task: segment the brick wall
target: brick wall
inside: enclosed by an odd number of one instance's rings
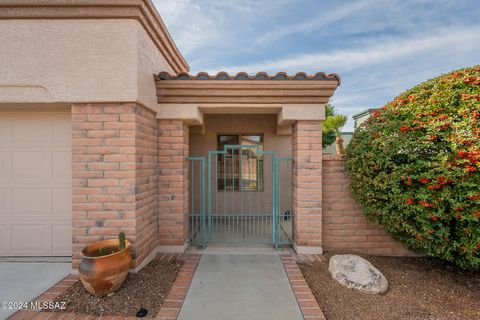
[[[187,239],[188,227],[188,163],[187,159],[189,151],[189,130],[188,125],[184,124],[182,120],[159,120],[158,124],[159,132],[158,142],[159,188],[158,206],[159,216],[159,237],[160,245],[171,245],[180,246],[184,245]]]
[[[324,251],[343,251],[356,252],[374,255],[390,255],[395,256],[412,255],[413,253],[400,244],[395,241],[378,225],[368,222],[362,212],[361,208],[352,198],[349,191],[349,185],[350,181],[345,172],[344,161],[342,157],[337,155],[323,155],[323,247]]]
[[[73,266],[78,266],[80,256],[79,251],[89,242],[115,237],[123,230],[134,245],[134,266],[138,266],[157,245],[183,246],[187,240],[188,228],[188,175],[189,131],[188,126],[180,120],[157,120],[153,112],[135,103],[118,104],[80,104],[72,106]],[[338,251],[345,250],[384,255],[406,255],[411,253],[396,242],[377,225],[367,222],[359,207],[351,197],[348,188],[349,180],[345,173],[343,160],[335,156],[322,154],[321,121],[297,121],[293,127],[292,141],[294,162],[293,183],[294,236],[296,246]]]
[[[134,245],[134,266],[139,265],[156,243],[157,220],[155,210],[156,183],[155,179],[156,143],[155,115],[143,107],[134,103],[122,104],[82,104],[72,105],[72,167],[73,255],[73,266],[78,267],[80,256],[79,252],[87,243],[117,236],[120,231],[124,231],[127,237]]]
[[[158,134],[156,114],[145,108],[141,107],[137,107],[135,111],[135,141],[136,159],[135,163],[136,195],[135,201],[136,207],[136,234],[137,240],[136,247],[137,261],[143,261],[158,244],[157,185],[156,169],[157,167],[157,140]]]
[[[321,121],[297,121],[293,126],[292,146],[294,162],[293,169],[293,212],[295,213],[294,226],[294,233],[295,243],[297,247],[315,247],[320,248],[322,244],[322,139],[321,131],[322,126]],[[299,248],[299,252],[303,251]]]

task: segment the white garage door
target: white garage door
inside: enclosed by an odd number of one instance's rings
[[[0,256],[67,256],[71,255],[71,122],[69,113],[46,113],[32,112],[0,113]]]

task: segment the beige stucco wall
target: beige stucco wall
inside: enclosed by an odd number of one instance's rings
[[[217,150],[217,134],[263,134],[264,138],[264,150],[272,151],[276,152],[276,157],[290,157],[292,154],[292,137],[288,135],[276,135],[277,115],[204,115],[205,134],[190,134],[190,156],[205,157],[208,162],[208,151],[213,150]],[[267,155],[264,161],[264,178],[265,186],[264,191],[259,192],[260,196],[259,206],[261,211],[267,212],[271,212],[272,182],[272,167],[271,156]],[[237,215],[240,211],[240,202],[243,201],[243,212],[249,213],[248,211],[256,212],[257,206],[256,192],[243,192],[243,200],[241,198],[239,192],[235,192],[235,208]],[[282,164],[280,182],[281,194],[281,214],[287,209],[291,209],[291,202],[284,195],[291,190],[290,185],[286,185],[286,170]],[[224,192],[220,191],[212,195],[212,207],[214,207],[216,199],[218,199],[219,212],[226,205],[227,210],[232,209],[231,192],[226,190],[227,198],[226,203],[224,203]],[[195,178],[197,182],[194,187],[195,193],[195,211],[197,211],[199,206],[198,165],[195,167]],[[215,165],[212,160],[212,190],[215,189],[214,175]]]
[[[137,101],[151,108],[156,108],[156,94],[153,74],[163,70],[172,71],[139,22],[135,20],[125,19],[105,19],[79,20],[0,20],[0,103],[71,102],[94,102]]]
[[[157,97],[156,86],[153,75],[159,72],[164,71],[172,73],[174,72],[160,52],[141,25],[137,23],[137,101],[151,108],[156,112],[157,108]]]
[[[204,116],[205,134],[190,134],[190,156],[207,156],[209,150],[216,150],[217,146],[217,134],[263,134],[265,150],[277,151],[277,157],[284,157],[291,156],[292,152],[291,136],[282,136],[276,135],[277,115],[216,115],[208,114]]]

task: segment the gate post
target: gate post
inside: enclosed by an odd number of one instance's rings
[[[322,144],[322,122],[317,120],[297,120],[293,126],[292,146],[293,154],[293,211],[295,216],[294,223],[294,247],[297,253],[304,254],[322,254],[322,155],[323,151]]]

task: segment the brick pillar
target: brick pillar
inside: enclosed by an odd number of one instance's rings
[[[169,246],[172,251],[179,251],[183,250],[187,240],[188,228],[188,175],[189,171],[187,158],[189,154],[189,127],[181,120],[159,120],[158,126],[159,130],[158,146],[159,186],[158,209],[159,207],[159,240],[161,246]]]
[[[302,120],[296,122],[293,126],[292,146],[294,162],[293,179],[293,210],[295,215],[294,224],[294,236],[295,248],[298,253],[322,253],[322,145],[322,125],[321,121]]]
[[[78,267],[80,256],[79,252],[87,243],[104,239],[117,237],[120,231],[124,231],[133,245],[134,261],[132,266],[138,266],[158,244],[157,235],[156,196],[157,184],[155,173],[157,150],[157,134],[155,114],[142,106],[132,103],[117,104],[82,104],[72,105],[72,142],[73,246],[73,266]]]

